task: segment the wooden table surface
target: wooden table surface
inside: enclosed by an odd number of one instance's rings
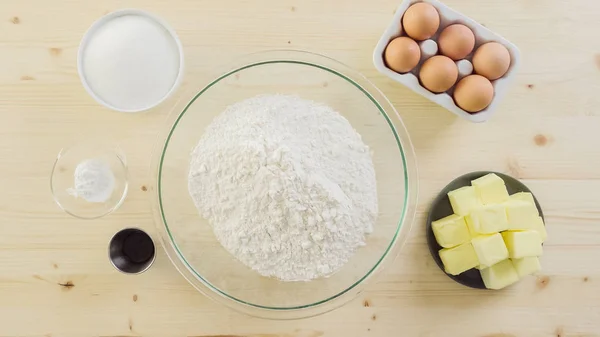
[[[400,0],[341,1],[337,0],[150,0],[121,1],[61,0],[0,1],[0,226],[0,336],[260,336],[277,337],[360,336],[533,336],[600,336],[600,62],[600,2],[595,0],[446,0],[447,4],[503,35],[521,48],[523,60],[517,82],[489,123],[477,125],[464,121],[376,72],[371,62],[372,50]],[[173,103],[169,102],[147,113],[131,115],[109,111],[95,103],[80,84],[76,69],[76,53],[80,38],[89,25],[103,14],[124,7],[143,8],[164,17],[177,31],[185,47],[187,67],[186,84],[205,85],[210,68],[249,52],[277,48],[295,48],[321,52],[356,68],[372,80],[393,101],[409,131],[418,157],[420,192],[417,218],[408,242],[393,265],[355,300],[331,313],[300,321],[269,321],[245,316],[215,303],[192,288],[175,270],[161,248],[154,268],[139,277],[127,276],[115,271],[107,260],[107,241],[117,230],[134,224],[155,233],[150,201],[151,191],[142,191],[151,181],[150,159],[156,138]],[[504,292],[476,291],[457,285],[440,272],[429,255],[424,238],[424,219],[434,194],[454,177],[475,170],[498,170],[522,179],[537,195],[545,211],[549,235],[543,259],[543,275],[528,278]],[[114,214],[96,221],[77,220],[62,212],[53,202],[49,189],[49,175],[56,153],[63,147],[93,134],[118,139],[128,156],[132,187],[125,204]]]

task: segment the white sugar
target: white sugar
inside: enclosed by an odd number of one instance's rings
[[[152,18],[140,15],[122,15],[109,20],[95,29],[90,30],[89,34],[80,56],[82,77],[93,95],[108,106],[124,111],[138,111],[147,109],[161,102],[176,84],[180,70],[180,51],[175,37],[164,27]]]

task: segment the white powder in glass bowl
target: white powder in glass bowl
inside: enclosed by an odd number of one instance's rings
[[[68,193],[74,197],[81,198],[89,202],[98,203],[106,202],[111,196],[115,187],[115,178],[109,164],[99,159],[90,159],[82,162],[76,167],[74,174],[74,187],[67,190]]]
[[[263,95],[248,99],[230,106],[208,126],[192,154],[188,184],[190,194],[201,215],[208,220],[221,244],[240,261],[264,276],[275,277],[284,281],[305,281],[331,275],[340,269],[366,241],[366,235],[372,232],[378,213],[377,193],[375,171],[369,148],[344,117],[328,106],[294,96],[278,95]]]

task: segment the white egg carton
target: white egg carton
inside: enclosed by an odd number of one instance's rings
[[[520,51],[514,44],[468,17],[435,0],[405,0],[398,8],[391,23],[381,37],[373,53],[373,62],[379,72],[407,86],[417,93],[447,109],[455,114],[472,122],[483,122],[489,119],[506,93],[515,76],[520,64]],[[451,95],[453,88],[449,92],[437,94],[433,93],[421,86],[417,75],[424,60],[431,56],[423,50],[424,45],[420,43],[423,52],[426,56],[421,58],[419,65],[409,73],[401,74],[395,72],[386,66],[383,57],[386,47],[391,40],[399,36],[404,35],[401,20],[406,10],[413,4],[420,2],[430,3],[437,9],[440,15],[440,26],[437,33],[431,39],[436,41],[441,31],[449,25],[457,23],[464,24],[472,30],[475,36],[475,46],[474,51],[481,45],[488,42],[498,42],[507,48],[511,56],[511,64],[506,74],[501,78],[492,82],[495,92],[491,104],[484,110],[472,114],[465,111],[456,105]],[[473,52],[465,58],[471,62]],[[461,73],[459,79],[469,74]],[[461,68],[465,69],[464,61]]]

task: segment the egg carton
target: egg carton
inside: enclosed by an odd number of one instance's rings
[[[483,122],[489,119],[506,93],[514,79],[520,64],[520,51],[514,44],[468,17],[435,0],[405,0],[398,8],[389,27],[384,32],[376,46],[373,55],[373,62],[378,71],[394,80],[407,86],[417,93],[447,109],[455,114],[472,122]],[[434,6],[440,14],[440,26],[435,35],[429,39],[436,41],[444,28],[452,24],[459,23],[469,27],[475,35],[475,47],[472,53],[464,59],[471,61],[474,51],[483,44],[489,42],[498,42],[507,48],[511,57],[511,63],[507,72],[503,77],[492,82],[494,89],[494,96],[492,101],[486,109],[476,113],[466,112],[455,104],[452,94],[454,87],[447,92],[438,94],[430,92],[419,83],[418,75],[421,66],[425,60],[437,51],[431,52],[432,47],[423,42],[418,42],[422,50],[421,62],[412,71],[404,74],[397,73],[387,67],[384,61],[383,54],[389,42],[395,38],[404,35],[401,20],[406,10],[412,5],[419,2],[425,2]],[[459,65],[459,79],[471,73],[473,68],[465,62]]]

